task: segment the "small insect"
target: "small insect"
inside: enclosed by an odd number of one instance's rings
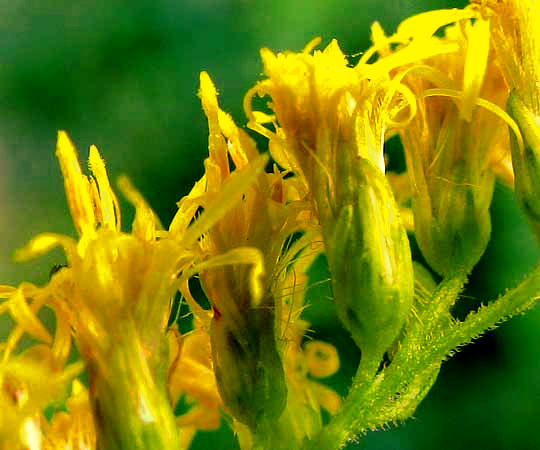
[[[68,267],[68,265],[66,264],[58,264],[58,263],[53,265],[49,272],[49,281],[51,280],[53,276],[63,268]]]

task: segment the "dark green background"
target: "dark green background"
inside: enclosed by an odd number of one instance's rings
[[[241,124],[244,120],[241,106],[243,94],[261,75],[259,48],[299,50],[315,36],[322,36],[324,45],[336,37],[345,53],[356,53],[368,46],[370,22],[377,20],[391,33],[400,21],[411,14],[450,5],[443,1],[359,0],[355,1],[301,0],[254,1],[240,0],[133,1],[129,3],[117,0],[69,2],[2,0],[0,10],[0,282],[16,284],[24,280],[44,283],[53,264],[64,260],[59,250],[33,263],[13,264],[11,254],[38,232],[47,231],[74,234],[63,191],[63,184],[54,154],[57,129],[67,130],[84,160],[89,144],[99,145],[113,180],[122,172],[130,176],[166,224],[175,213],[175,204],[202,174],[207,141],[206,121],[196,96],[199,71],[208,70],[221,92],[220,102]],[[540,313],[537,309],[498,328],[445,363],[439,380],[412,420],[402,426],[372,433],[350,448],[377,449],[532,449],[540,446],[535,424],[540,416],[540,357]],[[493,240],[485,256],[473,274],[473,282],[467,293],[472,304],[492,298],[521,278],[539,255],[507,188],[497,188],[493,210]],[[345,364],[358,356],[344,336],[331,327],[324,308],[312,308],[311,318],[322,335],[339,343]],[[199,449],[224,436],[213,433],[196,439]],[[6,321],[0,322],[0,335],[5,335]],[[222,448],[235,448],[224,441]],[[449,6],[463,6],[463,1]]]

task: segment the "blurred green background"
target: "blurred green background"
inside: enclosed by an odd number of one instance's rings
[[[389,33],[407,16],[431,9],[463,6],[466,2],[378,0],[335,1],[325,0],[200,0],[78,1],[1,0],[0,11],[0,283],[17,284],[23,280],[44,283],[53,264],[64,261],[61,251],[55,251],[33,263],[13,264],[12,253],[40,231],[74,234],[54,153],[57,129],[66,129],[79,150],[81,159],[86,159],[89,144],[97,144],[106,160],[112,180],[122,173],[128,174],[166,224],[175,213],[175,204],[202,174],[207,141],[207,124],[196,95],[200,70],[208,70],[221,92],[220,103],[240,124],[245,120],[241,107],[244,92],[261,77],[260,48],[299,50],[315,36],[322,36],[324,45],[336,37],[347,54],[357,53],[368,46],[370,22],[378,20]],[[437,382],[413,420],[388,430],[373,432],[347,448],[370,449],[527,449],[540,448],[540,440],[535,427],[540,415],[540,313],[537,309],[498,328],[463,350],[445,364]],[[539,256],[533,241],[508,189],[497,187],[493,208],[493,241],[475,272],[465,298],[473,304],[492,298],[513,285],[530,269]],[[342,386],[351,375],[350,366],[358,356],[345,334],[333,328],[324,305],[324,292],[313,291],[311,296],[323,306],[307,313],[322,336],[339,344],[345,369],[341,381]],[[235,448],[226,431],[198,436],[197,448],[209,448],[218,440],[220,448]],[[0,335],[5,335],[6,321],[1,321]]]

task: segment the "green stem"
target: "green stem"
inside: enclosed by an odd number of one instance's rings
[[[465,320],[457,325],[446,335],[441,336],[437,341],[433,343],[433,348],[430,353],[436,358],[442,359],[447,356],[450,352],[466,344],[486,331],[503,321],[528,310],[535,306],[540,297],[540,265],[537,265],[524,281],[516,287],[486,306],[482,306],[478,311],[470,313]]]
[[[338,413],[326,427],[306,445],[306,449],[329,449],[338,448],[357,435],[372,429],[379,428],[388,422],[404,420],[411,416],[418,405],[428,392],[435,381],[440,367],[440,360],[435,364],[425,359],[425,353],[430,344],[425,338],[434,334],[440,334],[442,323],[448,316],[448,311],[460,294],[466,279],[466,274],[457,272],[441,282],[434,294],[433,299],[420,316],[420,320],[411,326],[391,365],[373,377],[373,365],[366,367],[361,363],[348,395]]]
[[[90,392],[94,415],[99,450],[153,450],[178,450],[180,447],[178,431],[166,391],[165,376],[156,368],[150,366],[148,358],[135,333],[130,332],[129,327],[118,338],[105,357],[106,367],[101,367],[96,364],[89,364]]]
[[[439,285],[430,304],[422,313],[418,322],[410,327],[391,365],[366,382],[366,370],[359,370],[349,393],[340,411],[329,424],[312,440],[306,444],[305,449],[337,449],[353,437],[370,429],[379,428],[386,423],[406,420],[413,414],[416,408],[427,394],[435,381],[442,361],[454,350],[470,341],[498,323],[510,317],[523,312],[534,306],[540,297],[540,264],[529,275],[520,285],[495,301],[468,316],[464,322],[453,324],[449,321],[449,309],[457,299],[466,280],[465,273],[457,273],[447,278]]]
[[[462,291],[467,279],[467,273],[460,271],[456,271],[443,279],[435,291],[432,299],[427,306],[422,312],[419,320],[410,327],[407,332],[410,343],[416,340],[423,339],[427,336],[439,335],[447,326],[450,318],[450,309],[454,304]]]
[[[435,382],[440,369],[440,365],[434,365],[418,373],[413,381],[408,382],[406,387],[394,401],[388,403],[387,406],[382,408],[378,415],[378,420],[380,423],[397,422],[402,422],[412,417],[417,407],[425,397]]]

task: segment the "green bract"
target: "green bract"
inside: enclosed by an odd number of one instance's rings
[[[373,359],[377,366],[385,352],[396,338],[400,332],[410,311],[413,300],[413,272],[411,256],[406,232],[399,218],[399,212],[388,183],[379,168],[375,167],[369,160],[360,158],[353,173],[356,199],[349,205],[343,207],[336,222],[332,238],[326,242],[326,249],[332,280],[333,291],[337,308],[341,319],[362,351],[362,359]]]

